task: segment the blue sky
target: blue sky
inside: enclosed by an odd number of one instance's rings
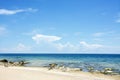
[[[1,0],[0,3],[0,52],[3,53],[27,53],[31,52],[40,53],[120,53],[120,4],[120,0]]]

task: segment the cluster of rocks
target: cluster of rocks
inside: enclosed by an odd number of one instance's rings
[[[71,72],[69,71],[76,72],[83,71],[83,69],[81,68],[72,68],[66,67],[63,65],[59,65],[55,63],[51,63],[53,64],[49,64],[49,69],[48,67],[49,70],[56,69],[66,72]],[[87,67],[88,72],[93,73],[97,73],[111,75],[119,75],[120,73],[115,72],[114,69],[110,68],[105,68],[102,70],[95,70],[94,67]]]
[[[119,72],[115,72],[113,68],[105,68],[102,70],[96,70],[92,67],[88,67],[88,72],[95,73],[100,73],[108,75],[119,75],[120,73]]]
[[[103,68],[105,69],[101,71],[101,73],[106,74],[115,75],[120,74],[113,71],[115,70],[111,68]]]
[[[63,65],[60,65],[55,63],[51,63],[50,65],[49,63],[48,70],[50,70],[55,69],[60,70],[64,72],[74,72],[85,71],[81,68],[73,68],[67,67]],[[110,75],[119,75],[120,73],[120,72],[115,72],[113,68],[105,68],[101,70],[97,70],[93,67],[90,66],[86,67],[88,71],[88,72],[93,73],[100,73]],[[22,60],[20,61],[15,61],[15,62],[7,60],[8,59],[3,59],[1,60],[0,61],[0,65],[2,65],[6,67],[11,66],[26,66],[24,65],[30,63]]]
[[[24,65],[29,63],[22,60],[20,61],[14,61],[16,62],[10,61],[6,60],[8,59],[3,59],[1,60],[0,61],[0,65],[2,65],[6,67],[11,66],[24,66]]]
[[[59,65],[55,63],[52,63],[51,65],[50,63],[48,68],[49,70],[56,69],[61,70],[61,71],[65,72],[68,71],[66,72],[71,71],[82,71],[82,69],[80,68],[72,68],[66,67],[63,65]]]

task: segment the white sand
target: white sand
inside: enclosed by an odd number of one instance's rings
[[[107,76],[99,74],[93,74],[85,72],[74,73],[72,72],[62,72],[55,70],[48,70],[45,68],[41,68],[25,67],[4,67],[0,66],[0,80],[120,80],[120,77],[118,76]]]

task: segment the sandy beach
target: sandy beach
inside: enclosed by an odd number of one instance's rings
[[[63,72],[55,70],[48,70],[47,68],[43,68],[27,67],[5,67],[1,66],[0,69],[0,80],[119,80],[120,76],[110,76],[110,75],[108,76],[100,74],[94,74],[86,72],[78,72],[80,73],[76,72],[78,73],[72,72]]]

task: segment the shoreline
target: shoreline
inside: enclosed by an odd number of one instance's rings
[[[48,68],[38,67],[15,67],[17,66],[13,67],[6,67],[0,66],[0,72],[1,70],[0,75],[0,80],[10,80],[9,78],[13,77],[12,78],[11,80],[62,80],[60,79],[69,80],[119,80],[120,76],[120,75],[115,75],[109,76],[111,75],[106,75],[94,73],[79,71],[81,72],[63,72],[55,69],[51,70],[46,69]]]

